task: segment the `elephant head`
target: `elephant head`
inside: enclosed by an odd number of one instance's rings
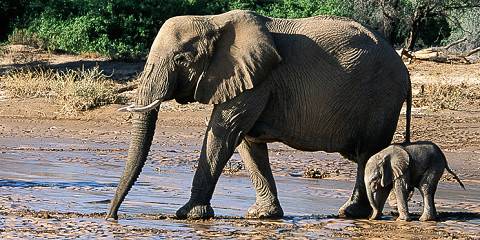
[[[172,18],[166,21],[161,28],[153,43],[145,66],[140,78],[140,82],[135,103],[121,110],[137,112],[134,117],[132,135],[126,164],[110,208],[107,218],[117,219],[117,210],[139,175],[147,157],[153,138],[160,102],[175,99],[178,103],[198,102],[208,104],[220,104],[262,83],[270,72],[281,60],[271,35],[265,25],[266,19],[251,12],[243,11],[233,11],[221,15],[203,16],[181,16]]]
[[[392,145],[372,156],[368,161],[366,165],[364,178],[367,194],[370,204],[373,209],[370,219],[376,219],[380,216],[386,201],[393,186],[394,181],[401,180],[404,184],[408,183],[408,176],[409,178],[408,170],[410,158],[406,150],[399,146]],[[408,187],[404,186],[404,191],[406,191]]]

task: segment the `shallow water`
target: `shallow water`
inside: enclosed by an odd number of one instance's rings
[[[194,152],[189,145],[181,146],[178,151],[163,150],[154,145],[154,151],[166,157],[163,161],[148,161],[140,177],[120,209],[120,221],[113,223],[102,220],[110,199],[113,195],[126,157],[127,145],[92,142],[70,139],[18,139],[0,138],[0,237],[64,236],[77,237],[150,237],[154,236],[173,237],[300,237],[313,238],[324,237],[347,238],[359,236],[359,229],[383,229],[390,224],[402,228],[387,213],[383,221],[347,220],[334,218],[338,209],[349,196],[354,183],[350,181],[309,179],[287,176],[275,176],[279,197],[286,216],[283,220],[272,221],[248,220],[241,217],[255,200],[255,194],[248,177],[223,174],[217,186],[212,202],[217,218],[209,221],[181,221],[174,218],[174,212],[188,200],[193,173],[192,166],[167,163],[181,157],[184,152]],[[463,191],[458,185],[442,183],[436,196],[437,206],[442,221],[435,223],[403,223],[409,229],[430,229],[433,234],[438,231],[469,236],[473,236],[480,231],[480,185],[467,184],[468,191]],[[410,204],[412,213],[420,212],[421,203],[418,193]]]

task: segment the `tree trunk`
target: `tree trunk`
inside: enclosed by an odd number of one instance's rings
[[[386,6],[386,2],[387,1],[383,0],[382,4],[383,20],[383,34],[386,40],[393,46],[395,43],[396,33],[398,26],[398,22],[399,20],[397,15],[399,10],[398,8],[399,6],[399,0],[392,0],[388,7]]]
[[[384,34],[385,38],[392,46],[395,45],[396,35],[397,28],[398,22],[394,20],[389,20],[385,19],[384,22]]]
[[[418,34],[420,30],[422,21],[423,21],[427,13],[426,10],[427,8],[424,6],[419,6],[415,11],[414,15],[410,29],[409,35],[406,44],[406,49],[409,51],[413,51],[418,37]]]

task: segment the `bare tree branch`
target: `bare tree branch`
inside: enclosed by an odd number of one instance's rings
[[[480,52],[480,47],[478,47],[474,49],[467,53],[465,56],[466,57],[470,56],[478,52]]]
[[[458,44],[463,42],[467,40],[467,37],[465,37],[461,39],[453,42],[444,47],[442,47],[446,50],[447,50],[451,47],[455,45],[459,45]]]

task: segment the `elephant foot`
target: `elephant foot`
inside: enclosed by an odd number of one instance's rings
[[[369,218],[369,220],[375,220],[379,219],[382,215],[382,213],[378,211],[376,211],[374,210]]]
[[[365,203],[357,201],[353,201],[349,199],[338,211],[339,217],[346,218],[367,218],[371,215],[372,209],[369,203],[367,202]]]
[[[117,221],[118,220],[118,216],[116,212],[109,212],[106,217],[105,219],[108,221],[113,222]]]
[[[213,218],[214,216],[214,211],[210,204],[204,205],[196,204],[189,201],[182,207],[178,210],[177,209],[176,216],[180,219],[206,219]]]
[[[263,203],[257,202],[249,208],[246,214],[246,218],[250,218],[269,219],[278,219],[283,217],[284,215],[283,209],[281,207],[278,201],[278,200],[272,203]]]
[[[420,218],[419,217],[419,221],[435,221],[436,217],[434,215],[428,214],[422,214]]]
[[[395,220],[398,221],[411,221],[411,220],[410,216],[406,215],[399,215],[399,217]]]

